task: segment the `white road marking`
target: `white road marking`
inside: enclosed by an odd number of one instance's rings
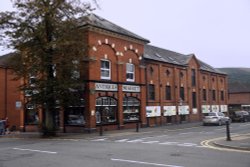
[[[108,138],[103,138],[99,139],[95,139],[91,141],[104,141]]]
[[[128,141],[126,142],[133,143],[142,142],[144,140],[138,139],[133,140]]]
[[[185,143],[181,143],[183,144],[179,144],[176,146],[180,146],[191,147],[196,146],[198,144]]]
[[[142,138],[138,138],[141,140],[143,140],[153,138],[166,137],[170,135],[160,135],[158,136],[153,136]]]
[[[117,159],[111,158],[112,161],[126,162],[129,163],[139,164],[150,165],[156,166],[169,167],[185,167],[183,166],[170,165],[164,164],[155,163],[140,161],[131,160],[121,159]]]
[[[130,139],[121,139],[119,140],[114,141],[116,142],[125,142],[129,140]]]
[[[195,133],[193,132],[186,132],[184,133],[179,133],[179,135],[183,135]]]
[[[35,152],[44,153],[53,154],[57,154],[57,152],[46,151],[38,150],[28,149],[16,148],[12,148],[15,150],[28,151]]]
[[[148,141],[144,142],[141,142],[147,144],[159,143],[159,141]]]
[[[163,142],[165,143],[160,143],[158,144],[165,145],[175,145],[179,143],[177,142]]]

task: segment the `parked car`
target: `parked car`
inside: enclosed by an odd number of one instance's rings
[[[233,122],[245,122],[250,121],[250,116],[249,112],[241,110],[242,111],[235,111],[230,114],[230,117]]]
[[[229,117],[225,116],[225,114],[221,112],[208,112],[210,113],[205,113],[203,119],[203,125],[213,124],[221,126],[221,125],[226,124],[226,123],[228,120],[230,124],[231,120]]]

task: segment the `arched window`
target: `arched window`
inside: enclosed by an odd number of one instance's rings
[[[154,71],[153,67],[150,67],[149,70],[150,75],[153,75]]]
[[[117,100],[111,97],[100,97],[96,99],[96,123],[101,123],[105,124],[116,123],[117,121]]]
[[[171,73],[170,72],[167,68],[166,72],[166,76],[169,77]]]
[[[140,102],[137,98],[133,97],[124,97],[123,100],[123,116],[124,122],[139,121],[139,116],[140,106]]]

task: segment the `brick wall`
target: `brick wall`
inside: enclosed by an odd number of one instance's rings
[[[9,121],[10,127],[16,127],[18,130],[20,127],[21,119],[20,115],[22,108],[22,106],[19,107],[21,108],[17,108],[19,103],[19,102],[23,102],[21,100],[21,95],[19,90],[18,92],[18,88],[20,85],[20,81],[18,80],[19,81],[14,80],[14,76],[11,69],[4,68],[0,68],[0,93],[0,119],[8,117]]]

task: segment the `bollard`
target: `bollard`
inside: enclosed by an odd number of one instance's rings
[[[139,132],[139,122],[137,122],[136,125],[136,132]]]
[[[226,123],[226,129],[227,137],[227,141],[231,141],[230,132],[229,124],[229,120],[227,120]]]

